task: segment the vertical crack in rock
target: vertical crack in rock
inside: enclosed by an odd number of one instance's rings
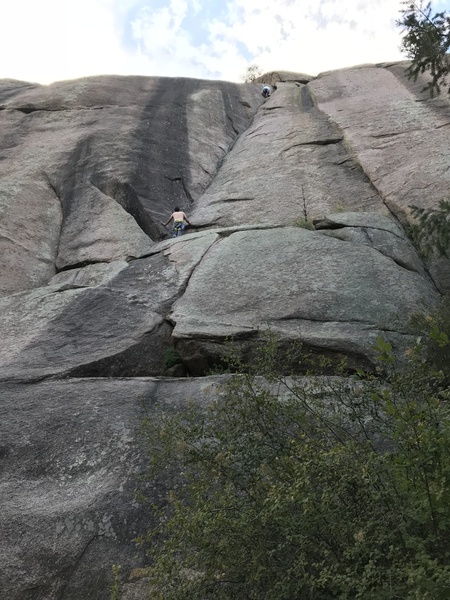
[[[386,199],[381,191],[377,186],[359,159],[357,154],[345,133],[345,129],[343,128],[334,120],[320,108],[316,97],[308,82],[304,87],[313,107],[329,122],[335,131],[339,132],[342,137],[342,144],[351,158],[353,163],[364,176],[379,198],[381,202],[389,211],[396,221],[398,220],[398,216],[393,211],[386,201]],[[302,100],[304,95],[302,90]],[[306,96],[304,101],[307,101]],[[348,161],[347,160],[342,162],[344,163]],[[350,165],[348,168],[352,168]]]
[[[99,536],[98,534],[95,534],[86,544],[79,555],[72,569],[57,598],[57,600],[63,600],[68,586],[73,577],[78,569],[86,553],[91,545]]]
[[[166,175],[165,178],[173,182],[180,182],[182,188],[186,198],[188,204],[191,205],[194,203],[194,199],[190,193],[188,188],[185,182],[183,177],[180,176],[172,177]],[[183,205],[187,204],[184,201]]]
[[[54,264],[55,273],[59,272],[56,265],[56,261],[59,251],[60,243],[63,226],[63,214],[64,216],[63,203],[60,194],[57,189],[55,185],[52,183],[48,174],[44,173],[45,178],[49,188],[51,189],[59,204],[61,213],[59,233],[56,242],[54,255],[53,266]]]

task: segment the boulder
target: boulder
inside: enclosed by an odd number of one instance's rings
[[[259,335],[267,327],[281,335],[283,339],[297,339],[310,348],[347,356],[353,366],[366,367],[374,361],[372,347],[379,335],[386,337],[400,353],[410,341],[407,324],[408,315],[436,306],[438,293],[421,268],[417,271],[393,259],[391,246],[382,243],[364,244],[332,238],[307,229],[286,227],[272,230],[236,232],[212,246],[192,275],[185,293],[174,305],[170,317],[175,324],[173,335],[177,349],[193,374],[202,374],[222,355],[226,339],[247,340]],[[369,237],[373,234],[368,216],[365,221]],[[414,251],[408,246],[409,255]],[[246,282],[237,286],[235,282]]]

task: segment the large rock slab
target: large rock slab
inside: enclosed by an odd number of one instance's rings
[[[174,305],[170,318],[175,324],[173,335],[178,349],[194,374],[205,372],[212,361],[222,354],[225,340],[232,337],[236,340],[251,339],[267,326],[286,339],[297,339],[315,350],[328,351],[349,357],[351,363],[366,366],[373,362],[372,345],[380,334],[390,340],[399,352],[408,341],[407,320],[409,314],[428,309],[437,303],[438,294],[432,283],[423,273],[401,265],[384,251],[383,245],[366,245],[332,238],[317,232],[299,228],[282,228],[264,231],[236,232],[212,246],[192,275],[185,293]]]
[[[0,558],[0,597],[4,600],[111,600],[112,564],[121,564],[126,579],[131,569],[145,564],[145,553],[133,540],[151,525],[151,511],[136,501],[135,490],[142,489],[151,501],[159,501],[163,491],[144,483],[140,476],[148,467],[148,449],[137,434],[143,416],[153,416],[156,403],[175,408],[192,399],[201,403],[213,397],[221,378],[204,378],[200,380],[112,379],[100,378],[42,382],[34,385],[0,384],[0,453],[1,467],[0,490]]]
[[[369,66],[327,73],[307,84],[319,107],[342,131],[346,142],[355,155],[358,162],[389,208],[402,222],[406,221],[409,213],[408,206],[415,205],[426,208],[436,206],[440,200],[447,198],[450,185],[450,172],[448,168],[448,156],[450,152],[450,139],[448,132],[450,125],[450,103],[443,101],[436,102],[420,91],[423,86],[418,84],[414,86],[408,81],[404,72],[405,65],[386,67]]]
[[[310,218],[338,210],[380,211],[384,208],[380,197],[354,158],[345,147],[342,131],[331,123],[327,117],[315,106],[306,85],[291,83],[280,83],[277,90],[258,112],[251,126],[237,141],[225,159],[217,176],[196,205],[192,218],[196,224],[213,224],[218,226],[267,223],[289,225],[306,214]]]
[[[404,268],[417,272],[426,278],[428,277],[422,261],[412,243],[406,235],[401,225],[391,218],[379,215],[360,213],[342,213],[335,215],[329,215],[321,219],[317,219],[314,224],[316,229],[322,233],[342,240],[371,247],[392,259]]]
[[[2,268],[0,272],[0,296],[45,285],[57,271],[92,263],[136,258],[144,254],[167,232],[162,226],[176,203],[187,210],[214,178],[219,163],[237,136],[245,130],[262,101],[257,86],[176,78],[102,76],[40,86],[7,80],[0,82],[0,192]]]
[[[61,273],[53,279],[53,285],[0,298],[0,379],[36,379],[56,375],[89,376],[134,376],[157,375],[164,371],[165,351],[171,344],[172,327],[166,317],[173,303],[183,292],[192,273],[204,254],[218,237],[216,233],[197,235],[194,239],[168,243],[165,249],[129,264],[123,262],[98,265]]]

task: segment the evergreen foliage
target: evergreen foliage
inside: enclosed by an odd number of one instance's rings
[[[168,503],[153,507],[159,523],[143,542],[150,544],[152,599],[321,600],[339,599],[390,600],[442,600],[450,597],[450,390],[446,383],[450,365],[441,370],[430,359],[430,349],[448,347],[450,320],[423,319],[429,325],[427,335],[419,337],[408,355],[408,366],[399,370],[390,344],[379,337],[376,347],[381,368],[377,376],[360,372],[352,379],[340,377],[291,378],[282,375],[287,359],[272,336],[261,349],[257,360],[249,367],[239,366],[240,373],[229,377],[220,395],[207,408],[192,402],[182,413],[162,411],[160,419],[150,419],[143,425],[152,455],[153,475],[158,486],[169,480]]]
[[[402,41],[402,47],[412,62],[408,70],[408,75],[416,80],[419,75],[426,72],[430,72],[431,80],[424,89],[429,91],[432,96],[440,93],[441,87],[447,85],[446,78],[450,71],[450,65],[448,52],[450,45],[450,16],[444,12],[438,12],[433,15],[430,1],[426,4],[421,0],[416,1],[406,0],[403,3],[402,16],[396,23],[406,32]]]
[[[443,201],[439,203],[438,209],[425,209],[411,205],[412,215],[416,218],[416,222],[410,226],[410,233],[413,240],[420,251],[426,258],[434,254],[450,258],[450,201]]]

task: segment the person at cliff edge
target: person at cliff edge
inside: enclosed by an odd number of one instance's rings
[[[193,225],[189,220],[184,212],[180,211],[179,207],[175,207],[174,211],[170,217],[164,225],[166,226],[173,220],[172,238],[174,238],[182,235],[183,231],[187,224],[191,226]]]

